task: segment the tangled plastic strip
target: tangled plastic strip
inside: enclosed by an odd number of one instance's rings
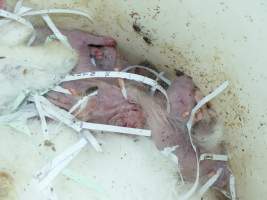
[[[31,8],[25,7],[22,6],[23,0],[18,0],[16,4],[13,12],[18,15],[27,11],[31,10]],[[12,20],[8,19],[7,20],[1,19],[0,22],[0,26],[3,25],[4,25],[10,22]]]
[[[134,128],[123,127],[110,125],[101,124],[85,122],[82,122],[82,123],[81,127],[84,129],[94,130],[99,131],[103,131],[117,133],[121,133],[131,135],[136,135],[150,137],[151,135],[151,130],[142,129]]]
[[[60,93],[67,94],[71,95],[71,92],[67,89],[64,88],[60,86],[57,86],[52,89],[52,90]]]
[[[179,162],[179,157],[178,159],[177,155],[175,155],[174,151],[180,146],[176,145],[175,146],[169,147],[165,147],[161,152],[164,156],[168,158],[175,163],[178,167],[178,171],[180,178],[181,181],[184,186],[184,179],[180,169]]]
[[[151,135],[151,130],[142,129],[132,128],[117,126],[101,124],[95,123],[83,122],[77,119],[73,115],[66,111],[56,106],[50,102],[45,97],[41,96],[38,97],[40,97],[40,101],[43,107],[43,109],[46,115],[55,120],[57,120],[63,123],[78,132],[79,132],[83,129],[93,130],[110,132],[127,134],[132,135],[137,135],[150,137]]]
[[[22,6],[18,12],[15,12],[16,14],[21,15],[24,13],[28,12],[29,11],[33,9],[31,8]]]
[[[228,87],[229,83],[230,82],[226,81],[223,83],[211,93],[199,101],[196,106],[192,109],[190,117],[187,123],[187,125],[188,133],[191,145],[195,153],[197,166],[196,174],[196,178],[194,183],[190,190],[184,194],[178,199],[180,200],[187,200],[191,198],[196,192],[199,184],[200,166],[199,167],[200,163],[198,152],[196,147],[193,142],[191,131],[192,128],[195,115],[199,109],[203,106],[208,102],[214,98],[221,93]]]
[[[94,72],[90,72],[82,73],[78,74],[68,75],[61,81],[64,82],[77,80],[95,78],[118,78],[136,81],[148,85],[152,87],[154,87],[162,93],[165,97],[167,101],[167,111],[170,112],[170,105],[168,96],[166,90],[161,86],[154,80],[144,76],[136,74],[126,72],[116,71],[96,71]]]
[[[29,95],[30,95],[30,91],[28,90],[24,90],[26,91],[22,91],[15,99],[10,106],[11,112],[13,112],[17,110],[26,100]]]
[[[48,15],[49,14],[73,14],[83,16],[87,18],[92,21],[92,17],[89,14],[79,10],[71,9],[65,9],[55,8],[39,10],[34,10],[31,8],[26,7],[22,6],[23,0],[19,0],[16,4],[14,9],[14,13],[9,12],[2,9],[0,9],[0,16],[1,16],[6,18],[10,20],[2,20],[1,19],[0,26],[5,24],[9,22],[11,20],[14,20],[25,25],[33,30],[32,36],[31,37],[28,42],[28,46],[30,46],[34,41],[36,37],[36,33],[34,28],[32,24],[27,20],[22,17],[28,16],[32,16],[41,15],[43,19],[47,24],[59,41],[60,41],[66,46],[70,48],[72,48],[66,36],[61,33],[52,20]]]
[[[216,174],[211,177],[211,178],[199,189],[198,194],[201,198],[209,189],[218,179],[221,175],[223,170],[222,168],[219,168],[216,173]]]
[[[18,0],[14,8],[14,13],[19,13],[21,9],[23,6],[22,5],[24,0]]]
[[[119,78],[118,81],[122,94],[125,99],[129,98],[127,97],[128,95],[127,96],[127,91],[125,85],[124,80]]]
[[[95,59],[92,57],[91,56],[90,60],[94,67],[95,66],[96,67],[97,66],[96,63]]]
[[[45,113],[41,104],[40,96],[36,95],[34,95],[34,101],[36,108],[38,112],[38,114],[40,118],[41,122],[41,126],[44,137],[47,138],[49,137],[48,128],[46,120],[45,116],[46,117]]]
[[[41,180],[45,178],[50,171],[54,169],[61,163],[65,161],[75,153],[76,153],[78,148],[79,150],[81,145],[82,147],[86,139],[83,139],[73,145],[69,147],[63,152],[50,161],[43,167],[34,174],[34,178],[40,181]]]
[[[38,11],[32,10],[22,13],[21,16],[30,16],[41,15],[43,19],[59,41],[60,41],[67,47],[72,48],[70,43],[69,42],[67,37],[61,33],[52,20],[49,16],[48,14],[73,14],[83,16],[91,20],[92,22],[92,19],[90,15],[82,11],[71,9],[66,9],[50,8],[52,9],[36,10]]]
[[[92,93],[86,96],[85,96],[79,100],[69,109],[68,113],[71,114],[79,108],[78,112],[77,113],[76,112],[74,117],[76,117],[80,112],[87,104],[87,103],[91,97],[97,95],[98,92],[96,91]],[[62,122],[60,122],[55,129],[55,133],[58,133],[59,130],[62,125]],[[68,90],[64,88],[62,88],[63,89],[62,93],[64,93],[64,90],[67,90],[67,92],[70,92],[66,94],[70,94],[72,93]],[[58,89],[60,88],[62,87],[58,86],[59,87]],[[55,91],[55,87],[53,90]],[[60,91],[61,89],[59,90]]]
[[[206,154],[201,154],[199,160],[201,161],[206,160],[221,161],[226,161],[224,162],[228,161],[228,156],[226,155],[218,154],[204,153]]]
[[[173,153],[178,147],[178,145],[170,147],[165,147],[161,152],[164,156],[170,158],[174,163],[178,165],[178,160],[177,156]]]
[[[14,13],[12,13],[8,11],[0,9],[0,16],[8,19],[16,21],[32,29],[33,31],[34,29],[34,28],[32,24],[27,20],[20,16]]]
[[[164,77],[164,72],[162,72],[158,73],[158,72],[150,68],[144,66],[136,65],[132,65],[134,66],[130,66],[122,70],[123,72],[127,72],[131,70],[136,68],[143,69],[147,71],[148,71],[156,76],[156,80],[154,80],[158,82],[160,78],[163,82],[164,82],[169,86],[171,85],[171,81],[168,79]],[[150,92],[152,96],[154,95],[157,89],[156,87],[151,87],[151,91]]]
[[[231,172],[229,180],[229,191],[227,191],[223,189],[216,187],[213,188],[217,190],[221,193],[228,199],[231,200],[235,200],[237,199],[236,192],[235,182],[235,178],[232,172]]]
[[[156,76],[156,77],[161,79],[163,81],[168,85],[171,85],[171,81],[165,77],[164,78],[164,74],[163,73],[159,73],[154,70],[150,68],[138,65],[135,65],[127,67],[121,71],[126,72],[127,72],[133,69],[138,68],[146,70],[150,72]]]
[[[103,151],[99,143],[92,133],[88,130],[83,130],[81,133],[83,137],[87,140],[88,140],[88,141],[93,147],[97,152],[103,152]]]
[[[31,135],[31,132],[27,125],[27,120],[30,118],[37,116],[38,114],[34,105],[35,104],[27,104],[29,105],[24,105],[17,111],[6,115],[0,116],[0,124],[9,126],[13,128],[19,132],[23,133],[29,136]]]
[[[236,195],[235,182],[235,178],[233,174],[230,175],[229,186],[230,192],[231,200],[236,200],[237,199]]]
[[[154,96],[156,91],[156,88],[154,87],[153,86],[150,90],[151,95]],[[157,83],[158,82],[160,77],[163,77],[164,73],[165,72],[160,72],[158,77],[156,79]]]
[[[49,100],[42,96],[40,96],[40,100],[46,114],[46,115],[55,120],[63,123],[69,127],[75,130],[75,131],[79,132],[82,130],[81,126],[81,122],[75,119],[75,117],[68,112],[62,109],[61,109],[50,102],[49,101]]]
[[[128,98],[127,91],[126,89],[124,80],[120,78],[118,78],[118,83],[121,90],[121,92],[124,98],[127,99]],[[119,68],[116,68],[113,70],[118,71],[119,71]]]
[[[70,48],[72,48],[69,42],[67,37],[61,33],[52,20],[47,14],[43,14],[42,17],[44,21],[45,21],[47,25],[51,30],[54,34],[57,39],[63,44],[67,47]]]
[[[52,14],[73,14],[82,16],[87,18],[92,21],[93,21],[92,17],[86,12],[80,11],[81,10],[69,9],[54,8],[50,8],[50,9],[37,10],[33,10],[23,14],[22,16],[33,16],[37,15]]]
[[[77,103],[72,106],[69,111],[70,114],[71,112],[71,114],[80,107],[82,110],[83,105],[87,105],[86,104],[90,99],[92,97],[97,95],[98,93],[98,91],[95,91],[89,94],[90,95],[85,96],[78,101],[77,102]]]
[[[38,189],[41,191],[48,187],[51,183],[72,160],[77,156],[80,152],[88,143],[83,137],[79,141],[67,149],[62,153],[56,157],[46,165],[39,171],[36,174],[34,178],[38,181]]]
[[[6,115],[0,116],[0,124],[3,123],[8,123],[13,121],[17,121],[26,120],[33,117],[37,116],[38,114],[35,108],[34,104],[29,104],[24,106],[17,111]]]

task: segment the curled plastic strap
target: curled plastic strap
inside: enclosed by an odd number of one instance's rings
[[[199,189],[198,194],[201,198],[208,190],[218,179],[221,175],[223,170],[222,168],[219,168],[216,173],[216,174],[211,177],[211,178]]]
[[[121,86],[121,91],[124,98],[127,99],[128,97],[127,98],[128,94],[127,96],[127,91],[124,83],[123,80],[120,79],[119,81]]]
[[[34,97],[34,102],[40,118],[41,122],[42,131],[43,133],[45,138],[48,138],[49,136],[47,123],[45,118],[46,116],[40,101],[40,96],[36,95]]]
[[[78,132],[82,131],[81,130],[81,123],[80,121],[75,119],[75,117],[66,111],[62,109],[61,109],[50,102],[44,97],[40,96],[40,99],[43,109],[47,116],[51,117],[53,119],[61,122]]]
[[[52,89],[54,91],[65,94],[70,94],[71,96],[71,92],[67,89],[64,88],[60,86],[56,86],[56,87]]]
[[[42,17],[43,19],[46,23],[50,29],[54,34],[59,41],[67,47],[70,48],[72,48],[66,36],[62,34],[59,30],[55,25],[51,18],[46,14],[43,14]]]
[[[150,92],[153,97],[155,93],[156,92],[156,88],[155,87],[151,87]],[[160,72],[158,75],[158,77],[156,79],[157,82],[160,80],[158,79],[164,75],[164,72]]]
[[[165,147],[161,152],[164,156],[168,158],[178,166],[178,171],[182,184],[184,184],[184,179],[180,169],[179,162],[179,158],[177,156],[174,152],[179,146],[177,145],[170,147]]]
[[[14,13],[19,13],[20,9],[21,11],[22,5],[22,4],[24,0],[18,0],[16,4],[14,9]]]
[[[197,166],[196,167],[196,177],[195,181],[193,185],[188,192],[187,192],[180,197],[179,200],[189,200],[195,193],[198,187],[199,183],[200,168],[200,164],[198,152],[196,147],[193,142],[191,130],[193,125],[193,120],[194,122],[195,115],[201,107],[214,98],[222,92],[228,87],[229,83],[230,82],[226,81],[222,84],[211,93],[199,101],[196,106],[192,109],[189,120],[188,121],[186,127],[187,125],[188,134],[190,141],[192,147],[195,153]]]
[[[29,11],[33,9],[31,8],[22,6],[18,11],[19,12],[15,12],[16,14],[21,15],[24,13],[28,12]]]
[[[87,142],[83,137],[82,139],[67,149],[61,154],[56,157],[39,171],[36,173],[35,178],[38,182],[37,188],[41,191],[49,186],[50,184],[63,169],[77,156],[82,149],[86,146]]]
[[[230,192],[231,200],[236,200],[236,191],[235,182],[235,178],[233,174],[231,174],[230,177],[229,184]]]
[[[119,78],[118,81],[122,94],[125,99],[127,99],[127,95],[128,97],[127,92],[125,85],[124,80]]]
[[[128,97],[127,98],[128,94],[127,96],[127,90],[126,89],[124,80],[120,78],[118,78],[118,83],[121,90],[121,92],[124,98],[127,99]],[[115,71],[119,71],[119,69],[117,68],[115,68]]]
[[[61,81],[64,82],[77,80],[95,78],[120,78],[135,81],[140,82],[149,86],[154,87],[162,93],[165,97],[167,101],[167,111],[170,112],[170,104],[168,96],[166,90],[161,86],[154,80],[144,76],[136,74],[118,71],[97,71],[93,72],[89,72],[83,73],[78,74],[68,75]]]
[[[162,150],[161,153],[166,157],[170,158],[174,163],[178,165],[178,160],[177,156],[173,153],[178,147],[178,145],[171,147],[167,147]]]
[[[82,110],[83,105],[87,105],[86,104],[90,99],[92,97],[98,94],[98,91],[94,91],[96,92],[93,92],[90,94],[84,97],[78,101],[77,102],[77,103],[72,106],[69,111],[70,114],[71,112],[71,114],[80,107]]]
[[[90,58],[90,60],[94,67],[95,65],[96,67],[96,62],[94,58],[92,58],[94,57]]]
[[[3,123],[9,123],[13,121],[23,121],[29,119],[33,117],[38,116],[38,112],[36,111],[35,106],[34,104],[29,104],[24,106],[17,111],[6,115],[0,116],[0,124]]]
[[[103,151],[99,143],[92,133],[88,130],[83,130],[81,134],[82,134],[83,137],[87,140],[88,140],[88,141],[93,147],[97,152],[101,152]]]
[[[44,97],[40,96],[40,101],[42,105],[43,109],[47,116],[51,117],[52,119],[57,120],[63,123],[78,132],[79,132],[83,129],[94,130],[112,132],[117,133],[121,133],[133,135],[147,136],[147,137],[151,136],[151,130],[132,128],[117,126],[101,124],[85,122],[83,122],[77,119],[73,115],[66,111],[56,106],[51,103]]]
[[[206,154],[201,154],[200,157],[200,161],[207,160],[222,161],[226,161],[224,162],[228,161],[228,156],[226,155],[217,154],[213,154],[205,153]]]
[[[21,16],[19,15],[30,10],[32,9],[27,7],[22,6],[23,0],[18,0],[15,6],[14,10],[14,14],[18,14],[16,15]],[[0,26],[1,25],[3,25],[8,23],[12,20],[1,20]]]
[[[13,112],[17,110],[25,101],[28,96],[30,95],[30,91],[28,90],[24,91],[22,91],[16,98],[12,104],[11,107],[11,112]]]
[[[150,137],[151,135],[151,130],[142,129],[134,128],[123,127],[110,125],[101,124],[85,122],[82,122],[82,126],[81,127],[82,129],[86,129],[100,131],[104,131],[108,132],[119,133],[133,135],[145,136]]]
[[[138,65],[132,65],[134,66],[130,66],[122,70],[123,72],[127,72],[131,70],[132,69],[138,68],[146,70],[153,74],[157,77],[161,79],[163,81],[168,85],[171,85],[171,81],[165,77],[164,78],[164,74],[156,72],[156,71],[150,68]]]
[[[218,191],[224,195],[227,199],[231,200],[231,198],[230,193],[225,190],[224,190],[220,188],[214,187],[214,189]]]
[[[22,14],[31,10],[33,9],[29,7],[26,7],[22,5],[24,0],[18,0],[15,6],[14,11],[15,14],[22,15]]]
[[[5,10],[0,9],[0,16],[8,19],[16,21],[32,29],[34,29],[33,25],[30,22],[18,15],[7,11]]]
[[[52,8],[50,9],[36,10],[27,12],[27,13],[22,14],[22,16],[33,16],[37,15],[52,14],[73,14],[83,16],[91,20],[92,22],[92,18],[89,14],[79,10],[71,9],[64,9],[56,8]]]

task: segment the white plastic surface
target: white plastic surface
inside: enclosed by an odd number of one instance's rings
[[[233,171],[236,176],[237,195],[241,200],[260,199],[266,195],[266,184],[267,176],[265,164],[267,160],[266,152],[267,136],[266,131],[267,119],[267,111],[266,107],[267,97],[266,89],[267,77],[267,59],[266,55],[267,49],[267,31],[266,27],[267,15],[267,3],[261,0],[247,1],[237,0],[233,1],[209,0],[204,1],[198,0],[172,0],[166,1],[162,0],[146,1],[138,0],[134,1],[126,0],[89,0],[48,0],[29,0],[29,5],[41,8],[58,7],[68,7],[80,9],[90,12],[94,22],[93,24],[83,18],[66,16],[53,18],[56,23],[67,28],[75,27],[101,34],[110,35],[116,38],[120,47],[133,63],[146,59],[152,62],[158,67],[166,71],[170,74],[174,74],[174,69],[180,69],[190,74],[206,94],[223,80],[229,80],[231,85],[228,93],[221,96],[214,101],[215,108],[220,111],[225,121],[225,133],[229,154],[229,158]],[[141,33],[134,31],[133,24],[138,25],[141,29]],[[144,41],[144,37],[150,38],[152,44],[148,44]],[[76,23],[78,18],[81,23]]]

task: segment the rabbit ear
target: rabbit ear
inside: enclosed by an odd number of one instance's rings
[[[4,9],[5,7],[5,0],[0,0],[0,9]]]

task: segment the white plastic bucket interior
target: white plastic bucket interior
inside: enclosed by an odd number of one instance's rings
[[[147,59],[161,69],[173,76],[176,69],[184,71],[192,76],[197,84],[206,94],[225,80],[231,81],[229,90],[214,101],[214,105],[225,121],[225,138],[230,156],[231,166],[237,180],[237,192],[240,200],[261,199],[266,195],[266,181],[267,175],[265,165],[267,161],[266,153],[267,147],[267,135],[265,131],[267,112],[265,104],[267,100],[267,94],[264,86],[267,82],[267,70],[265,70],[267,46],[266,12],[267,6],[265,2],[259,0],[249,1],[222,1],[216,0],[198,1],[168,0],[170,1],[156,0],[143,1],[109,0],[31,0],[24,3],[36,8],[64,7],[81,9],[89,13],[93,18],[93,24],[84,18],[63,16],[55,16],[56,22],[60,27],[69,28],[78,28],[99,34],[112,36],[118,41],[119,47],[127,58],[134,64]],[[141,32],[132,28],[134,24],[141,28]],[[11,0],[8,5],[13,5],[15,0]]]

